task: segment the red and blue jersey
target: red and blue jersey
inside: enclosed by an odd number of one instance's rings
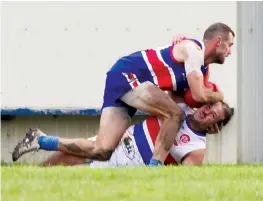
[[[163,90],[172,91],[183,92],[189,88],[183,63],[179,63],[174,57],[172,53],[173,47],[175,45],[171,45],[154,49],[150,49],[139,51],[124,57],[118,60],[116,64],[110,69],[109,73],[121,73],[126,75],[128,81],[131,81],[136,78],[138,83],[134,82],[135,88],[137,84],[147,81],[149,81],[155,84]],[[204,76],[208,73],[208,66],[199,66]],[[199,41],[191,39],[202,49],[203,49],[203,45]]]
[[[136,110],[136,109],[128,106],[122,103],[119,99],[121,97],[132,89],[136,87],[141,83],[148,81],[152,82],[161,89],[165,91],[175,91],[182,94],[189,88],[185,73],[184,63],[177,62],[172,53],[174,44],[163,47],[139,51],[123,57],[119,59],[107,73],[107,75],[104,93],[104,100],[103,104],[102,109],[106,107],[127,107],[129,112],[130,116],[133,116]],[[208,66],[199,66],[204,76],[207,74],[209,69]],[[187,40],[192,40],[202,49],[204,48],[202,43],[196,40],[192,39]]]
[[[189,153],[196,150],[205,149],[206,137],[206,132],[197,131],[192,128],[190,124],[190,117],[193,112],[190,108],[185,111],[187,115],[174,140],[169,154],[164,163],[166,165],[175,165],[181,163],[184,156]],[[133,134],[137,149],[145,165],[149,163],[152,157],[155,143],[160,130],[161,124],[162,122],[156,117],[149,117],[144,121],[135,125],[133,129]]]
[[[157,137],[160,130],[161,123],[159,119],[156,117],[150,117],[141,123],[136,124],[134,127],[134,133],[133,133],[137,148],[145,164],[149,164],[150,160],[151,160],[154,148],[154,145]],[[164,165],[173,165],[177,164],[176,160],[173,158],[171,154],[169,154],[165,161]]]

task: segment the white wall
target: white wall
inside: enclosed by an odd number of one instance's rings
[[[170,42],[175,34],[182,33],[190,37],[197,37],[201,39],[204,30],[212,23],[219,21],[226,23],[236,30],[236,2],[167,2],[163,3],[157,2],[41,2],[4,2],[2,8],[3,63],[2,72],[2,108],[62,108],[66,107],[91,108],[97,108],[101,107],[104,85],[105,73],[118,58],[129,53],[142,49],[165,45]],[[210,136],[208,142],[209,149],[208,154],[212,162],[218,163],[223,162],[236,163],[236,119],[234,118],[230,125],[223,131],[222,135]],[[236,107],[237,87],[236,81],[237,63],[236,46],[234,46],[233,53],[223,66],[212,65],[211,72],[211,80],[217,82],[224,92],[226,99],[232,106]]]
[[[101,107],[104,85],[105,73],[119,57],[140,49],[164,45],[171,42],[172,36],[178,33],[183,33],[189,36],[201,37],[205,28],[212,23],[218,21],[225,22],[236,29],[236,4],[229,2],[218,3],[214,2],[198,3],[189,3],[171,2],[163,3],[117,2],[113,3],[107,2],[81,2],[77,3],[63,2],[3,2],[3,9],[3,107],[66,107]],[[231,76],[235,75],[236,59],[236,50],[233,55],[222,68],[216,67],[213,76],[226,91],[226,96],[235,104],[235,98],[232,94],[235,89],[235,81]],[[234,82],[233,88],[228,86]],[[225,79],[220,79],[223,75]]]

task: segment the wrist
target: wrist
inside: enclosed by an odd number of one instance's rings
[[[152,158],[149,163],[149,166],[162,166],[163,164],[161,161],[156,159]]]

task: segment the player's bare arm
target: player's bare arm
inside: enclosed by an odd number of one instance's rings
[[[173,50],[173,54],[176,60],[180,62],[184,62],[185,66],[186,76],[188,83],[190,89],[194,100],[201,103],[214,103],[223,100],[223,96],[222,92],[214,92],[210,89],[207,89],[204,85],[204,77],[200,69],[200,68],[203,64],[204,60],[204,53],[194,42],[186,40],[184,41],[183,41],[179,44],[175,45]]]

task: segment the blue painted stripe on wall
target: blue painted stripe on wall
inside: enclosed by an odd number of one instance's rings
[[[64,109],[39,109],[21,108],[16,108],[12,109],[1,109],[1,115],[13,115],[17,116],[21,115],[59,115],[63,116],[64,115],[79,115],[96,116],[101,115],[101,110],[99,109],[91,109],[93,108],[85,109],[72,109],[68,108]],[[139,112],[136,113],[136,115],[145,115],[145,113],[143,113],[139,111]]]

